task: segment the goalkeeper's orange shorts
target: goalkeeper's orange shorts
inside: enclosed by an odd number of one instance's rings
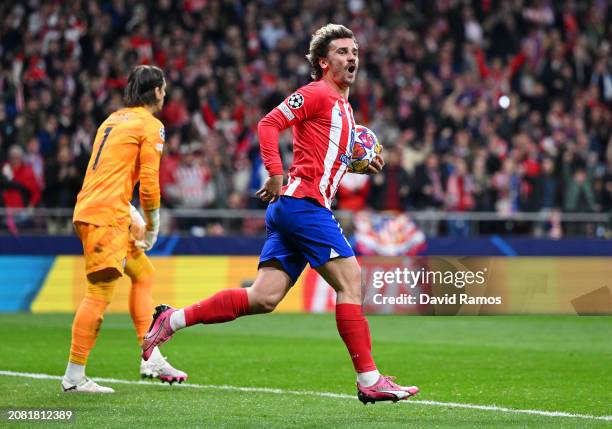
[[[83,250],[85,258],[85,267],[87,275],[108,268],[115,268],[120,275],[123,274],[129,246],[129,231],[126,227],[110,226],[98,226],[81,222],[75,222],[75,230],[83,245]]]

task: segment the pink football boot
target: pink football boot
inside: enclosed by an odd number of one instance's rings
[[[176,309],[164,304],[163,304],[156,307],[152,323],[144,338],[142,345],[142,358],[146,361],[148,361],[155,347],[160,345],[168,341],[174,333],[170,325],[170,315],[176,311]]]
[[[415,395],[419,392],[419,388],[415,386],[406,387],[398,385],[393,380],[396,378],[392,376],[385,376],[381,375],[378,381],[374,385],[367,387],[361,385],[357,382],[358,394],[358,399],[366,405],[369,402],[373,403],[380,401],[391,401],[396,402],[400,400],[405,400]]]

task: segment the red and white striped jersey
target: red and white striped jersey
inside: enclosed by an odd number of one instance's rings
[[[262,159],[270,175],[284,174],[278,146],[278,133],[293,125],[293,162],[288,174],[288,183],[282,189],[281,194],[298,198],[313,198],[323,206],[329,208],[342,178],[346,171],[350,160],[350,151],[355,134],[355,123],[352,109],[348,101],[322,79],[302,87],[288,97],[260,121],[258,129]]]

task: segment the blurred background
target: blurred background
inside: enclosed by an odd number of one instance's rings
[[[360,71],[350,97],[357,122],[374,129],[385,148],[387,168],[377,177],[346,174],[334,205],[350,235],[354,227],[354,213],[362,211],[405,213],[426,236],[484,236],[492,234],[534,237],[607,237],[612,206],[612,65],[611,44],[612,1],[492,1],[309,1],[162,0],[157,2],[114,1],[3,1],[0,7],[0,206],[0,229],[3,234],[72,234],[71,211],[81,184],[98,124],[122,105],[122,92],[130,69],[137,64],[156,64],[165,70],[169,91],[161,116],[166,128],[166,144],[160,172],[165,233],[196,236],[263,235],[263,204],[253,195],[267,175],[259,154],[256,127],[258,120],[296,88],[311,81],[305,57],[312,32],[328,22],[342,23],[353,30],[360,45]],[[280,148],[286,168],[291,164],[291,131],[281,137]]]

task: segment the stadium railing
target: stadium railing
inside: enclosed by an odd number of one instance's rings
[[[424,211],[407,211],[408,216],[430,236],[451,235],[474,236],[492,234],[507,234],[531,236],[552,236],[551,230],[560,229],[562,235],[604,237],[610,228],[612,221],[612,213],[569,213],[553,210],[549,211],[504,213],[494,212],[451,212],[439,210],[426,210]],[[265,210],[239,209],[213,209],[176,208],[162,210],[162,233],[175,233],[197,235],[249,234],[264,234]],[[33,208],[22,209],[0,208],[0,233],[8,233],[58,235],[72,233],[72,208]],[[335,215],[350,234],[354,213],[350,211],[336,210]]]

